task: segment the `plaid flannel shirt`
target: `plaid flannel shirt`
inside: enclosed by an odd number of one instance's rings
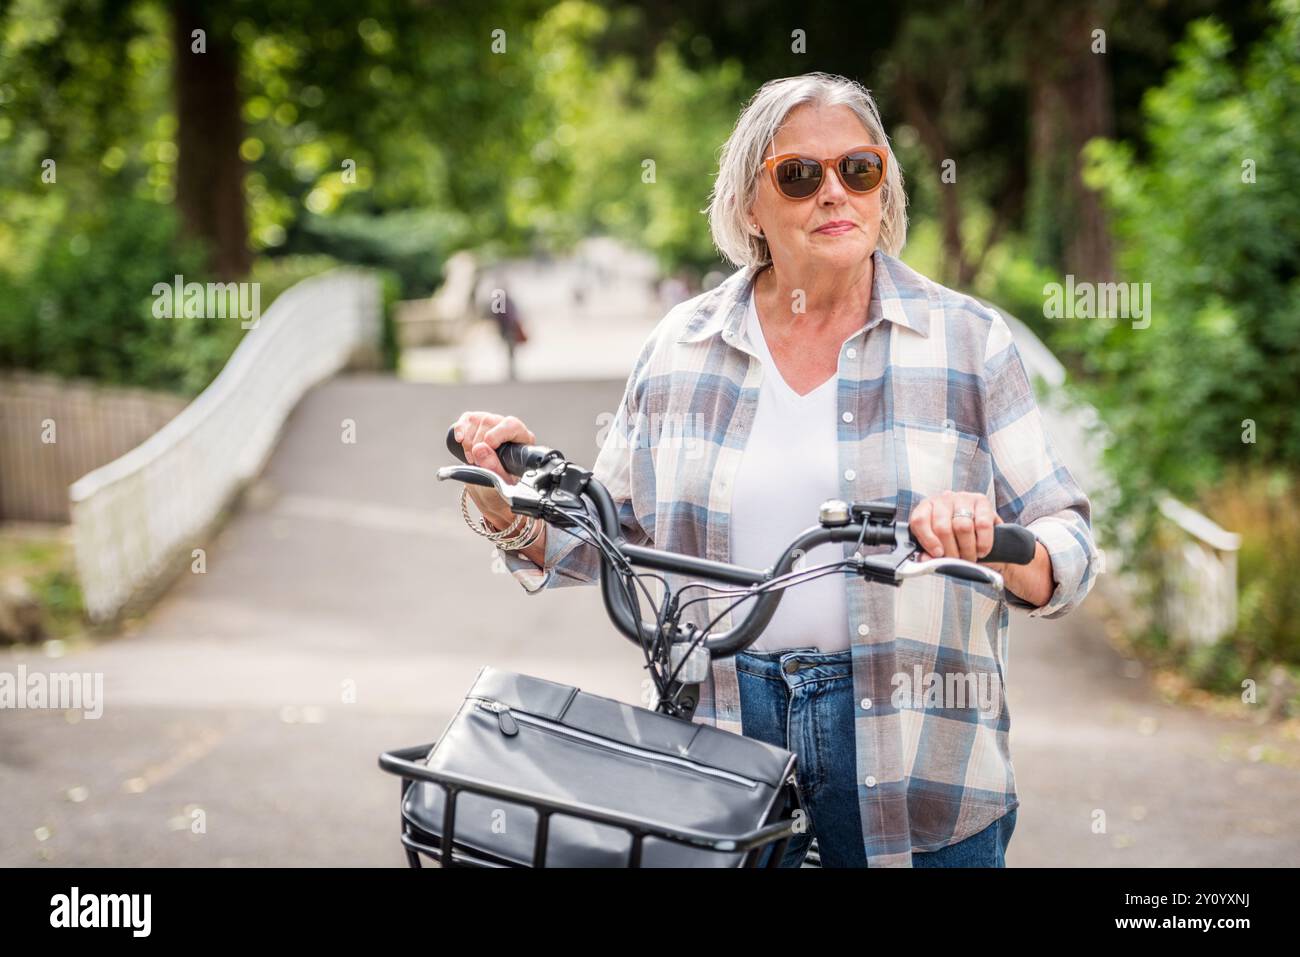
[[[895,588],[844,575],[856,706],[854,728],[863,841],[869,866],[912,866],[912,851],[932,851],[970,837],[1017,806],[1005,693],[1010,605],[1028,609],[1029,616],[1061,617],[1083,601],[1102,565],[1091,531],[1090,501],[1054,451],[1009,327],[996,311],[921,276],[898,259],[876,251],[872,295],[866,325],[839,353],[837,400],[840,497],[847,501],[892,499],[900,521],[924,498],[949,490],[987,494],[1003,520],[1027,526],[1050,553],[1055,588],[1047,604],[1037,608],[985,586],[938,576],[914,578]],[[636,362],[592,470],[612,493],[628,541],[728,562],[731,488],[754,417],[763,367],[742,329],[756,266],[738,270],[717,287],[673,308],[653,330]],[[543,567],[515,553],[504,555],[511,572],[527,591],[596,581],[600,562],[595,548],[562,530],[548,529]],[[693,720],[742,733],[735,659],[714,660]],[[689,605],[682,618],[702,627],[734,599],[717,598]],[[981,683],[997,692],[994,707],[985,693],[978,708],[960,700],[963,684],[974,699]],[[816,524],[819,502],[808,502],[809,526]],[[714,630],[728,629],[734,621],[728,612]],[[689,579],[667,575],[674,590]],[[742,618],[752,602],[735,609]]]

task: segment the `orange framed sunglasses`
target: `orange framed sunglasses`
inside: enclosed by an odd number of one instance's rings
[[[824,180],[826,167],[830,166],[835,168],[845,188],[857,194],[869,194],[880,188],[884,181],[887,167],[887,151],[883,146],[865,145],[847,151],[839,156],[820,160],[795,153],[788,153],[766,158],[764,163],[778,192],[793,201],[811,197],[818,192]]]

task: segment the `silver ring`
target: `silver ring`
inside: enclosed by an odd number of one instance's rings
[[[953,515],[954,518],[962,517],[967,518],[974,518],[974,513],[965,507],[954,510]]]

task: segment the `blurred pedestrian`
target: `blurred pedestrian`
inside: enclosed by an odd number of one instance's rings
[[[515,357],[516,347],[528,341],[517,305],[506,289],[495,290],[491,300],[491,314],[497,325],[498,332],[506,346],[507,354],[507,376],[510,381],[516,381],[516,362]]]

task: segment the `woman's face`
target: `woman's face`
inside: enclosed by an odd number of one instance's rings
[[[837,171],[828,170],[816,195],[794,201],[778,193],[765,166],[760,171],[760,183],[749,221],[759,225],[769,245],[775,268],[801,274],[820,267],[839,268],[861,263],[875,251],[882,218],[881,200],[884,186],[865,196],[845,189]],[[874,142],[854,112],[844,105],[825,107],[804,104],[790,111],[767,156],[795,153],[822,160]],[[835,222],[851,224],[840,231],[826,231],[821,228]]]

